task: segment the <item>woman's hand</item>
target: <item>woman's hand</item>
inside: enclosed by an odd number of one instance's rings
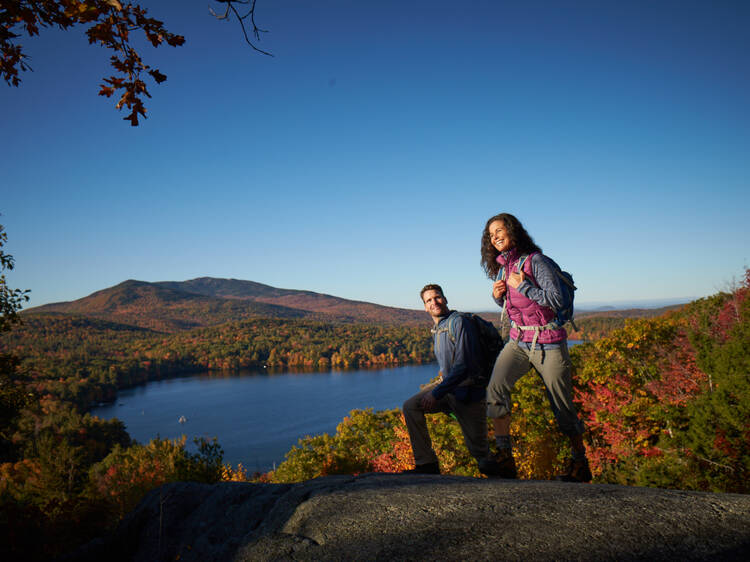
[[[506,281],[502,280],[497,280],[493,285],[493,289],[492,293],[495,300],[502,298],[505,293],[507,289],[506,285]]]
[[[508,280],[508,284],[512,288],[517,289],[520,284],[524,281],[525,277],[523,272],[514,272],[509,275]]]

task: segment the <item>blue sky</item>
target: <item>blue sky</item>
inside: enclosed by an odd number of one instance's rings
[[[212,20],[205,2],[163,0],[143,3],[173,32],[187,36],[183,48],[142,49],[143,58],[169,76],[165,84],[150,86],[149,118],[133,129],[109,100],[96,95],[101,78],[110,74],[107,51],[88,44],[82,32],[48,31],[25,42],[34,72],[25,72],[20,89],[1,85],[0,211],[17,268],[7,276],[11,286],[32,289],[30,306],[79,298],[126,280],[184,280],[202,276],[235,278],[401,307],[421,308],[418,291],[426,282],[442,283],[452,308],[491,310],[490,285],[479,266],[479,241],[486,219],[500,211],[516,214],[542,249],[575,276],[578,307],[687,300],[728,288],[750,262],[750,3],[742,1],[396,2],[258,0],[256,22],[268,31],[259,45],[276,56],[253,53],[234,24]]]

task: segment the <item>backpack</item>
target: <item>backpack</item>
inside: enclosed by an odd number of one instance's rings
[[[491,376],[496,359],[503,347],[504,343],[498,330],[492,323],[480,317],[479,315],[471,313],[458,312],[449,316],[448,323],[448,332],[451,342],[455,344],[455,339],[453,325],[454,318],[457,314],[472,322],[477,336],[479,340],[479,346],[481,355],[478,362],[480,366],[480,373],[473,377],[476,384],[487,385]]]
[[[556,317],[555,322],[559,327],[563,327],[568,321],[576,332],[578,329],[574,321],[574,299],[577,288],[574,283],[573,277],[569,272],[562,270],[558,264],[552,259],[545,255],[543,256],[561,281],[562,307],[556,310]],[[535,254],[531,254],[522,256],[517,263],[518,272],[521,272],[527,259]],[[498,272],[497,279],[505,279],[504,266]],[[507,299],[503,305],[501,320],[506,311]],[[536,280],[527,276],[528,280],[536,286]]]

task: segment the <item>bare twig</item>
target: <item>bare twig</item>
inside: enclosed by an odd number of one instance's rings
[[[230,18],[230,13],[234,15],[241,27],[244,36],[247,43],[256,51],[269,56],[274,55],[259,48],[251,39],[248,34],[245,21],[249,16],[252,27],[252,33],[257,41],[261,41],[260,34],[262,32],[266,34],[267,30],[261,29],[257,26],[254,17],[256,5],[256,0],[215,0],[216,2],[226,4],[226,9],[223,14],[217,14],[213,9],[209,7],[210,13],[219,20],[226,20]],[[248,5],[247,12],[242,16],[235,5]]]
[[[734,468],[728,465],[716,462],[696,454],[696,458],[703,461],[716,466],[726,469],[731,472],[733,472],[736,470]]]

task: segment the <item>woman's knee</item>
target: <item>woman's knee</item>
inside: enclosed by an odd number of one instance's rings
[[[505,401],[497,402],[492,402],[488,401],[487,406],[487,416],[494,419],[501,418],[505,417],[511,413],[509,407]]]

